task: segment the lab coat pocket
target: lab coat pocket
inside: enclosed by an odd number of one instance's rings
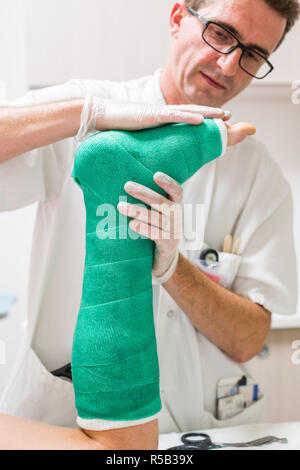
[[[4,401],[1,406],[1,412],[14,415],[26,419],[43,422],[59,426],[76,427],[76,417],[74,392],[72,383],[53,376],[43,365],[33,350],[29,349],[7,394]]]
[[[265,400],[263,396],[260,399],[252,404],[247,408],[240,413],[233,417],[229,419],[223,420],[216,419],[213,414],[207,411],[204,411],[205,428],[217,428],[237,426],[241,425],[262,423],[264,420],[264,410]]]
[[[192,262],[197,266],[210,278],[214,281],[226,288],[230,289],[233,283],[238,272],[242,257],[239,255],[234,254],[225,252],[219,252],[212,250],[207,249],[202,252],[200,256],[208,256],[205,258],[193,259]],[[213,255],[217,256],[217,260],[209,258]]]

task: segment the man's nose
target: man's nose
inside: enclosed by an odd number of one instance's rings
[[[225,76],[234,76],[236,73],[239,67],[239,63],[242,52],[242,50],[238,48],[229,54],[226,55],[222,54],[219,58],[217,62],[218,65],[222,70]]]

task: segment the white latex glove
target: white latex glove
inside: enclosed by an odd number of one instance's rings
[[[220,109],[194,105],[168,105],[126,102],[117,101],[105,99],[99,97],[88,95],[85,100],[81,116],[81,122],[79,131],[77,135],[77,140],[81,141],[85,139],[90,135],[98,131],[115,130],[124,130],[131,131],[154,127],[169,123],[179,123],[183,122],[197,125],[201,124],[205,118],[219,118],[225,121],[230,119],[231,113]]]
[[[182,225],[182,202],[183,190],[181,185],[172,178],[158,171],[154,176],[154,180],[169,196],[167,198],[152,190],[144,186],[137,183],[131,182],[126,183],[125,189],[128,194],[150,206],[151,210],[139,205],[122,202],[118,203],[118,209],[120,213],[134,219],[129,224],[131,229],[141,234],[155,242],[155,250],[152,273],[153,277],[153,284],[160,284],[170,278],[173,274],[176,268],[179,254],[178,247],[183,234]]]
[[[167,198],[152,190],[144,186],[134,182],[129,182],[125,184],[125,189],[128,194],[150,206],[151,210],[139,205],[122,202],[118,204],[118,208],[119,212],[133,219],[129,224],[131,229],[155,242],[155,250],[152,273],[152,284],[161,284],[167,282],[173,275],[178,265],[179,251],[179,244],[183,234],[183,211],[182,202],[183,190],[181,185],[171,177],[160,172],[154,174],[154,181],[168,194]],[[256,130],[252,124],[246,123],[239,123],[231,126],[227,124],[228,141],[229,146],[235,145],[243,140],[248,136],[255,134]]]

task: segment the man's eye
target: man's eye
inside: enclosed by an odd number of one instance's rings
[[[247,49],[246,54],[247,59],[248,59],[255,62],[259,63],[262,59],[256,54],[252,51]]]
[[[225,40],[229,37],[226,33],[226,32],[217,28],[214,28],[213,31],[216,36],[217,37],[221,39],[225,39]]]
[[[211,28],[210,33],[211,40],[215,41],[218,44],[231,45],[233,41],[233,37],[224,30],[215,26]]]

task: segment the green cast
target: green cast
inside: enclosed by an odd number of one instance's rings
[[[222,142],[219,128],[214,120],[206,120],[201,126],[176,124],[135,132],[110,131],[97,134],[89,138],[78,148],[72,176],[83,192],[86,209],[86,254],[81,304],[74,336],[72,359],[72,370],[77,410],[79,418],[91,420],[130,421],[155,416],[161,409],[159,385],[159,368],[153,314],[152,283],[152,270],[154,243],[132,231],[128,225],[130,219],[120,214],[117,209],[120,198],[134,204],[142,203],[127,194],[123,188],[127,181],[137,182],[163,195],[168,196],[153,180],[153,175],[158,171],[166,173],[182,184],[204,165],[222,155]],[[110,211],[111,217],[109,226],[104,224]]]

